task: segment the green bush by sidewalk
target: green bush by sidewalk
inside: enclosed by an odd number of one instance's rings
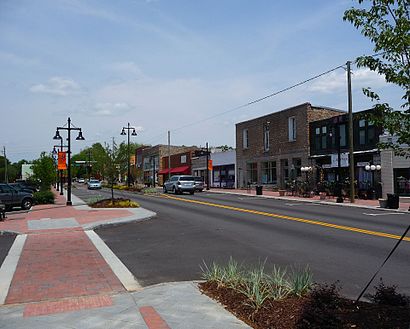
[[[55,198],[54,194],[53,192],[48,190],[49,191],[43,191],[35,192],[33,195],[33,203],[36,204],[54,204]]]

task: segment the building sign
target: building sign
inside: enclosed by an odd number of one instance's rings
[[[208,170],[212,170],[211,171],[213,170],[213,165],[212,160],[208,160]]]
[[[340,166],[341,167],[348,167],[349,165],[349,153],[341,153]],[[334,167],[338,167],[338,154],[331,154],[331,167],[336,168]]]
[[[58,152],[58,170],[65,170],[67,169],[66,158],[66,152]]]
[[[332,165],[330,164],[322,164],[322,168],[324,169],[328,169],[332,167]]]
[[[370,162],[357,162],[357,167],[366,167],[364,166],[370,165]]]

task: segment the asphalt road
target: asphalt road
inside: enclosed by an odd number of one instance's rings
[[[302,267],[309,265],[316,281],[331,283],[339,279],[345,295],[355,298],[393,247],[410,222],[409,214],[359,208],[321,205],[236,195],[229,195],[203,192],[190,196],[159,195],[151,196],[116,191],[116,195],[130,197],[140,203],[142,207],[157,212],[158,216],[148,221],[97,230],[97,232],[133,273],[143,286],[164,282],[200,279],[200,264],[214,262],[224,263],[231,257],[246,264],[256,264],[266,260],[266,268],[274,264],[289,267]],[[377,278],[382,277],[386,284],[397,284],[400,291],[410,294],[410,238],[399,246]],[[82,187],[74,190],[77,196],[84,198],[109,195],[109,191],[88,191]]]
[[[16,236],[15,234],[3,234],[5,235],[0,234],[0,267],[6,257],[14,241]]]

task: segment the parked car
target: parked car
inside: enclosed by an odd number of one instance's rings
[[[204,185],[203,178],[198,176],[194,176],[195,184],[195,191],[197,191],[202,192],[204,188]]]
[[[85,179],[83,178],[79,178],[78,181],[78,183],[85,183]]]
[[[16,180],[16,182],[10,184],[16,184],[20,185],[23,189],[31,190],[32,192],[33,193],[37,191],[39,191],[39,186],[35,184],[37,183],[27,181],[25,180]]]
[[[18,191],[8,184],[0,184],[0,203],[3,203],[5,206],[7,211],[13,210],[13,207],[20,207],[25,210],[31,209],[33,202],[33,194],[25,191]]]
[[[181,194],[184,192],[189,192],[190,194],[194,194],[195,190],[195,180],[194,176],[184,175],[177,175],[171,177],[169,181],[168,179],[164,184],[163,189],[164,193],[171,191],[176,194]]]
[[[101,189],[102,187],[101,182],[98,180],[94,179],[90,179],[87,184],[88,185],[88,189]]]
[[[14,189],[18,191],[22,191],[30,193],[32,193],[36,192],[36,189],[32,187],[24,185],[25,184],[17,183],[9,183],[8,185],[12,187]]]

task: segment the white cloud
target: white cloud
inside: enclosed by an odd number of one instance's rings
[[[123,102],[112,103],[110,102],[107,102],[103,103],[98,103],[94,105],[91,109],[85,109],[80,112],[82,112],[90,116],[102,116],[106,117],[113,116],[117,116],[122,115],[129,112],[133,110],[133,107],[127,103]]]
[[[53,77],[49,79],[48,83],[44,84],[39,84],[31,86],[29,90],[34,93],[43,93],[62,96],[66,96],[72,94],[76,92],[80,89],[79,85],[73,80],[60,77]]]
[[[137,64],[132,61],[125,61],[121,62],[115,62],[108,66],[108,69],[114,72],[119,74],[128,76],[132,75],[133,76],[142,77],[143,75],[141,70]]]
[[[325,93],[332,93],[336,92],[345,91],[347,87],[347,81],[346,72],[339,70],[331,73],[314,81],[308,88],[308,90],[316,92]],[[364,68],[362,68],[352,71],[352,83],[356,88],[367,87],[381,87],[387,84],[386,83],[384,77],[374,72]]]
[[[26,65],[30,66],[39,64],[38,63],[38,61],[33,59],[25,58],[27,57],[22,57],[13,53],[8,52],[0,51],[0,61],[4,61],[8,64],[21,65]]]

